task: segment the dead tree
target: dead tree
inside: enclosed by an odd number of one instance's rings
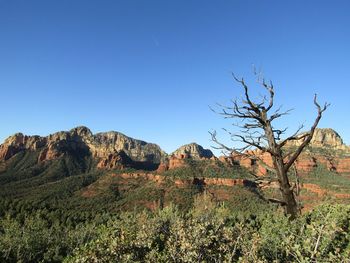
[[[219,111],[214,111],[220,114],[225,118],[232,118],[240,121],[232,125],[239,127],[241,132],[237,134],[224,129],[230,136],[232,140],[241,142],[244,146],[239,149],[235,149],[222,143],[217,139],[216,132],[210,132],[212,139],[218,146],[214,148],[237,153],[246,154],[248,149],[256,149],[263,153],[268,152],[272,159],[273,167],[268,167],[268,170],[273,171],[276,177],[281,195],[281,200],[272,200],[284,206],[286,214],[292,219],[296,218],[299,213],[299,209],[294,192],[296,185],[292,185],[288,176],[288,172],[304,149],[310,142],[324,111],[331,105],[326,102],[322,108],[317,100],[317,95],[315,94],[313,102],[317,109],[317,116],[310,130],[301,134],[299,132],[303,129],[303,125],[292,135],[284,139],[280,139],[285,133],[287,129],[278,129],[272,124],[275,120],[288,114],[290,110],[281,112],[281,106],[274,111],[274,99],[275,91],[272,82],[268,83],[255,74],[258,79],[258,83],[266,90],[268,95],[263,96],[261,100],[257,102],[252,100],[249,92],[249,88],[243,78],[240,79],[233,75],[234,79],[242,86],[244,93],[242,100],[232,100],[232,105],[229,106],[219,105]],[[295,148],[289,148],[289,152],[286,152],[284,148],[291,141],[298,141],[301,143]]]

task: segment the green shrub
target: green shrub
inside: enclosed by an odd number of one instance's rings
[[[75,250],[74,255],[66,259],[66,262],[332,262],[344,262],[349,258],[350,237],[349,233],[350,207],[341,205],[331,206],[321,206],[293,221],[280,214],[267,213],[256,216],[241,218],[234,215],[225,207],[216,205],[210,202],[208,195],[204,195],[201,199],[195,199],[196,204],[207,200],[207,205],[201,205],[186,214],[181,214],[173,205],[154,214],[146,213],[135,214],[131,213],[124,214],[119,220],[106,227],[101,233],[96,240]]]

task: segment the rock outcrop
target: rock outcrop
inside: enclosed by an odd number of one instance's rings
[[[184,155],[173,155],[169,157],[168,165],[168,169],[174,169],[184,167],[188,165],[187,161],[189,158],[188,156]]]
[[[212,186],[239,186],[256,187],[256,184],[252,181],[245,179],[218,178],[211,178],[201,177],[199,178],[193,178],[183,179],[175,178],[177,179],[172,179],[174,184],[178,186],[183,186],[185,187],[193,185]],[[133,179],[142,178],[148,180],[154,181],[157,183],[164,183],[167,179],[167,177],[160,175],[156,174],[144,173],[123,173],[121,174],[113,174],[112,176],[116,177],[120,177],[124,179]]]
[[[344,144],[342,139],[338,133],[332,129],[330,128],[316,128],[315,131],[314,135],[309,145],[309,146],[319,148],[329,148],[339,150],[346,150],[350,151],[350,147]],[[287,146],[299,146],[303,141],[304,140],[300,140],[298,141],[293,141],[289,142]]]
[[[105,133],[99,133],[94,135],[87,143],[93,155],[99,157],[103,157],[111,153],[117,152],[123,150],[129,157],[135,161],[144,162],[160,163],[163,158],[166,157],[166,153],[157,145],[152,143],[149,143],[131,138],[121,133],[117,132],[107,132]]]
[[[27,149],[33,151],[43,147],[47,142],[47,139],[39,136],[28,136],[24,135],[21,133],[16,133],[5,140],[3,144],[0,145],[0,159],[5,160],[7,160],[19,152]]]
[[[215,157],[213,153],[208,149],[204,149],[201,145],[199,145],[196,143],[191,143],[182,146],[173,152],[167,160],[160,165],[160,169],[158,169],[158,173],[169,169],[174,169],[184,167],[188,165],[187,159],[188,160],[207,160]]]
[[[216,159],[212,152],[195,143],[188,144],[180,147],[169,156],[156,144],[134,139],[121,133],[112,131],[108,132],[93,134],[87,127],[81,126],[68,131],[58,132],[45,137],[37,136],[29,136],[19,133],[9,137],[0,146],[0,161],[6,161],[18,153],[24,151],[37,153],[38,163],[54,160],[66,155],[78,156],[83,158],[87,156],[91,157],[98,168],[105,169],[115,169],[132,168],[146,170],[156,170],[159,172],[163,172],[169,169],[173,169],[183,167],[189,164],[188,160],[205,160]],[[350,147],[345,145],[338,133],[331,129],[316,129],[315,135],[310,144],[300,156],[296,162],[297,169],[301,172],[308,172],[320,165],[327,167],[327,169],[343,173],[350,173]],[[272,160],[268,153],[263,153],[257,150],[247,153],[259,157],[257,158],[250,158],[246,156],[240,156],[220,157],[219,160],[229,166],[240,165],[254,171],[257,175],[263,175],[267,173],[269,166],[272,166]],[[294,141],[285,146],[291,148],[300,145],[300,141]]]
[[[316,167],[322,165],[331,171],[335,171],[341,173],[350,173],[350,147],[344,144],[342,139],[337,132],[329,128],[323,129],[315,129],[315,133],[313,138],[309,145],[299,157],[295,163],[297,170],[302,173],[307,173],[311,171]],[[272,160],[270,154],[261,152],[260,150],[256,150],[252,151],[249,151],[245,154],[252,156],[250,157],[237,155],[227,158],[219,158],[228,163],[227,159],[231,159],[231,162],[237,161],[240,165],[253,171],[258,175],[265,175],[267,172],[269,167],[273,166]],[[300,145],[303,141],[292,141],[285,146],[287,150]]]
[[[97,165],[98,168],[117,169],[123,169],[131,167],[133,167],[134,162],[132,160],[123,150],[120,151],[114,154],[110,154],[106,157],[101,159]]]
[[[213,157],[214,156],[211,150],[207,149],[205,149],[200,145],[199,145],[196,143],[191,143],[182,146],[172,153],[171,155],[178,157],[181,159],[187,158],[196,159],[203,159],[201,158],[209,159]]]
[[[55,159],[68,154],[85,155],[89,155],[98,160],[98,167],[103,168],[112,168],[124,166],[131,166],[134,164],[138,167],[146,168],[148,167],[156,168],[167,155],[158,145],[131,138],[119,132],[110,132],[94,134],[86,127],[81,126],[68,131],[57,132],[46,137],[34,136],[28,136],[18,133],[6,139],[4,143],[0,146],[0,160],[7,160],[16,154],[22,151],[40,151],[38,159],[38,162],[43,162]]]

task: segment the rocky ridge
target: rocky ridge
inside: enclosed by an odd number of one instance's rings
[[[299,157],[295,163],[297,170],[301,173],[307,173],[313,170],[315,167],[322,166],[326,167],[329,171],[335,171],[341,173],[350,173],[350,147],[344,144],[342,139],[338,133],[332,129],[328,128],[320,129],[322,128],[317,128],[313,137],[309,145]],[[268,153],[264,153],[258,150],[247,152],[248,155],[257,156],[265,165],[260,163],[253,158],[236,155],[229,158],[230,159],[249,169],[254,171],[258,175],[265,175],[268,169],[267,169],[266,165],[272,167],[272,159]],[[286,149],[299,146],[302,142],[302,140],[297,141],[292,141],[285,146]]]
[[[160,172],[181,167],[188,165],[187,160],[191,159],[196,160],[218,160],[229,166],[240,165],[254,171],[259,175],[263,175],[267,173],[266,167],[261,165],[252,158],[236,155],[216,158],[212,152],[195,143],[183,145],[171,154],[167,155],[158,145],[139,140],[134,139],[121,133],[112,131],[94,134],[86,127],[83,126],[67,131],[58,132],[45,137],[37,136],[29,136],[18,133],[6,139],[0,146],[0,160],[6,161],[18,153],[25,151],[33,151],[39,152],[38,158],[38,162],[44,162],[56,159],[68,154],[90,156],[96,160],[96,167],[102,169],[118,169],[131,168],[149,170],[156,170]],[[343,173],[350,173],[350,147],[344,144],[338,133],[331,129],[316,129],[315,135],[308,148],[298,159],[296,163],[297,169],[302,172],[308,172],[319,165],[323,165],[331,170]],[[266,164],[272,166],[272,162],[270,154],[254,151],[254,155],[258,156]],[[294,147],[300,145],[300,141],[293,142],[287,145],[287,147]]]
[[[199,145],[196,143],[191,143],[182,146],[176,150],[170,155],[175,156],[176,156],[183,159],[184,158],[200,159],[205,158],[209,159],[213,157],[214,155],[211,150],[207,149],[205,149],[200,145]]]
[[[337,132],[332,129],[328,128],[316,128],[315,131],[314,135],[311,141],[309,146],[316,148],[332,148],[330,149],[349,151],[350,153],[350,147],[344,144],[344,143],[341,137]],[[304,140],[301,140],[297,141],[291,141],[287,146],[291,147],[294,146],[299,146],[303,141]],[[302,132],[301,135],[303,134]]]
[[[187,160],[204,160],[215,159],[215,157],[211,150],[207,149],[205,149],[200,145],[196,143],[189,143],[191,144],[187,144],[180,147],[171,154],[166,160],[162,162],[158,168],[157,172],[164,172],[164,171],[178,168],[183,167],[188,165],[188,164]]]
[[[18,133],[6,139],[4,143],[0,146],[0,160],[7,160],[16,154],[22,151],[40,151],[39,155],[38,162],[43,162],[55,159],[68,154],[87,154],[100,161],[97,167],[104,168],[113,168],[122,165],[130,165],[132,161],[138,164],[151,165],[159,164],[167,155],[158,145],[131,138],[119,132],[110,132],[93,134],[87,127],[81,126],[68,131],[58,132],[45,137],[37,136],[29,136]]]
[[[329,170],[341,173],[350,173],[350,147],[344,144],[342,139],[339,134],[332,129],[328,128],[323,129],[319,128],[315,130],[314,137],[309,145],[299,157],[296,162],[296,168],[301,174],[310,172],[315,168],[319,166],[325,167]],[[159,172],[169,169],[173,169],[183,167],[188,165],[187,159],[202,160],[218,160],[228,166],[232,166],[239,165],[248,169],[261,176],[267,174],[268,168],[273,166],[273,162],[269,153],[264,153],[259,150],[255,150],[246,152],[247,155],[243,155],[221,156],[217,158],[212,154],[210,150],[205,150],[200,146],[194,143],[179,147],[168,159],[166,164],[161,164]],[[302,143],[302,141],[293,141],[284,147],[289,148],[296,147]],[[208,154],[204,154],[208,151]],[[252,157],[246,157],[250,155]]]
[[[163,171],[185,165],[186,159],[192,159],[196,160],[214,158],[213,152],[195,143],[190,143],[179,148],[170,155],[167,155],[158,145],[135,139],[118,132],[112,131],[93,134],[87,127],[81,126],[67,131],[62,131],[43,137],[35,135],[29,136],[19,133],[13,135],[7,138],[0,146],[0,160],[6,161],[15,155],[20,152],[39,152],[38,159],[38,163],[57,159],[66,155],[75,155],[90,156],[97,161],[97,168],[104,169],[119,169],[130,168],[150,170],[156,170]]]

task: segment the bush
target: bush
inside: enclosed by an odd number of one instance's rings
[[[268,213],[244,218],[233,215],[225,207],[213,205],[205,194],[204,197],[209,205],[201,205],[186,214],[181,214],[173,205],[154,214],[144,213],[135,214],[131,213],[124,214],[119,220],[104,228],[97,239],[77,249],[72,257],[67,258],[66,262],[273,262],[344,262],[349,257],[350,245],[349,225],[350,219],[350,207],[341,205],[331,206],[321,206],[309,213],[293,221],[280,214],[272,214]],[[195,203],[202,202],[196,198]]]

